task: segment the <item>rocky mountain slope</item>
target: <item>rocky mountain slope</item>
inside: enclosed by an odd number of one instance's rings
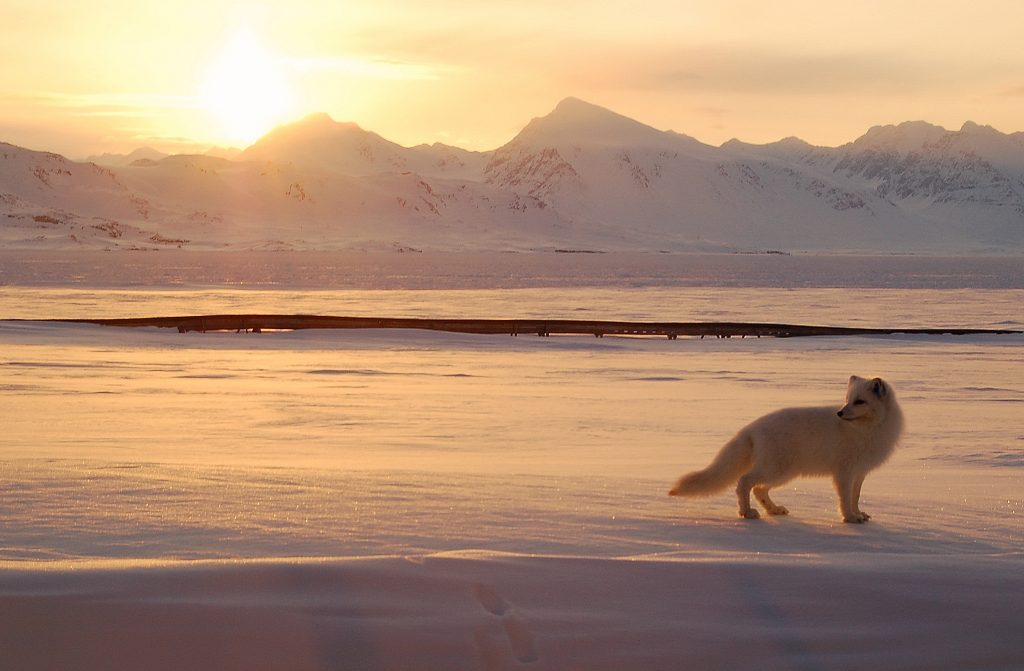
[[[1006,134],[968,122],[957,132],[920,122],[875,127],[854,142],[835,148],[814,147],[794,137],[764,146],[732,141],[715,148],[682,134],[658,129],[571,97],[545,116],[533,120],[509,143],[491,152],[473,152],[440,144],[403,147],[350,123],[337,123],[322,113],[276,129],[230,160],[211,156],[141,156],[128,161],[113,156],[106,166],[0,143],[0,247],[311,249],[360,248],[646,250],[814,250],[980,252],[1024,251],[1024,133]]]

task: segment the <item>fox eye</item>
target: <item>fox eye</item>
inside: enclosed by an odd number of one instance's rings
[[[861,399],[858,399],[853,402],[853,405],[862,405],[866,403],[865,401]]]

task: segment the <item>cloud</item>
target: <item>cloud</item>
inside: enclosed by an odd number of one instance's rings
[[[82,115],[95,116],[147,116],[162,110],[184,110],[197,108],[199,103],[196,97],[190,96],[147,93],[78,93],[56,92],[25,92],[5,95],[0,98],[7,104],[20,104],[55,109],[70,110]]]
[[[375,79],[400,80],[436,80],[457,69],[451,66],[443,66],[429,65],[382,58],[368,59],[340,56],[290,58],[285,60],[286,66],[302,72],[328,71],[353,76]]]
[[[650,90],[673,92],[735,92],[747,94],[797,95],[842,93],[901,94],[914,90],[923,90],[949,80],[953,74],[931,64],[888,52],[847,52],[831,54],[788,52],[765,48],[713,46],[709,47],[657,47],[601,61],[599,67],[595,67],[593,58],[578,59],[565,65],[564,75],[572,84],[595,88]]]

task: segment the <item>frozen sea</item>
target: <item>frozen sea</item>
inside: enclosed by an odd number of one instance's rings
[[[764,321],[835,325],[1024,329],[1024,260],[1015,258],[851,257],[759,255],[497,254],[200,255],[94,253],[77,256],[2,252],[0,256],[0,645],[21,668],[407,668],[442,669],[799,668],[1012,669],[1024,665],[1018,626],[1024,607],[1024,335],[908,336],[777,339],[510,337],[379,330],[203,334],[62,324],[51,319],[249,312],[409,317],[550,317],[679,321]],[[792,515],[753,522],[736,518],[734,494],[685,501],[664,496],[678,474],[703,466],[741,425],[778,406],[840,404],[849,374],[881,376],[893,384],[907,416],[908,432],[891,461],[867,478],[861,505],[873,515],[868,525],[842,525],[827,480],[798,480],[776,491]]]

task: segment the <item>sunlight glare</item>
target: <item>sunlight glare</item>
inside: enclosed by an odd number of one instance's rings
[[[248,30],[241,30],[227,43],[217,59],[210,67],[202,94],[203,106],[220,127],[215,134],[225,142],[251,144],[276,125],[288,120],[294,113],[294,97],[278,58],[273,56],[255,34]]]

